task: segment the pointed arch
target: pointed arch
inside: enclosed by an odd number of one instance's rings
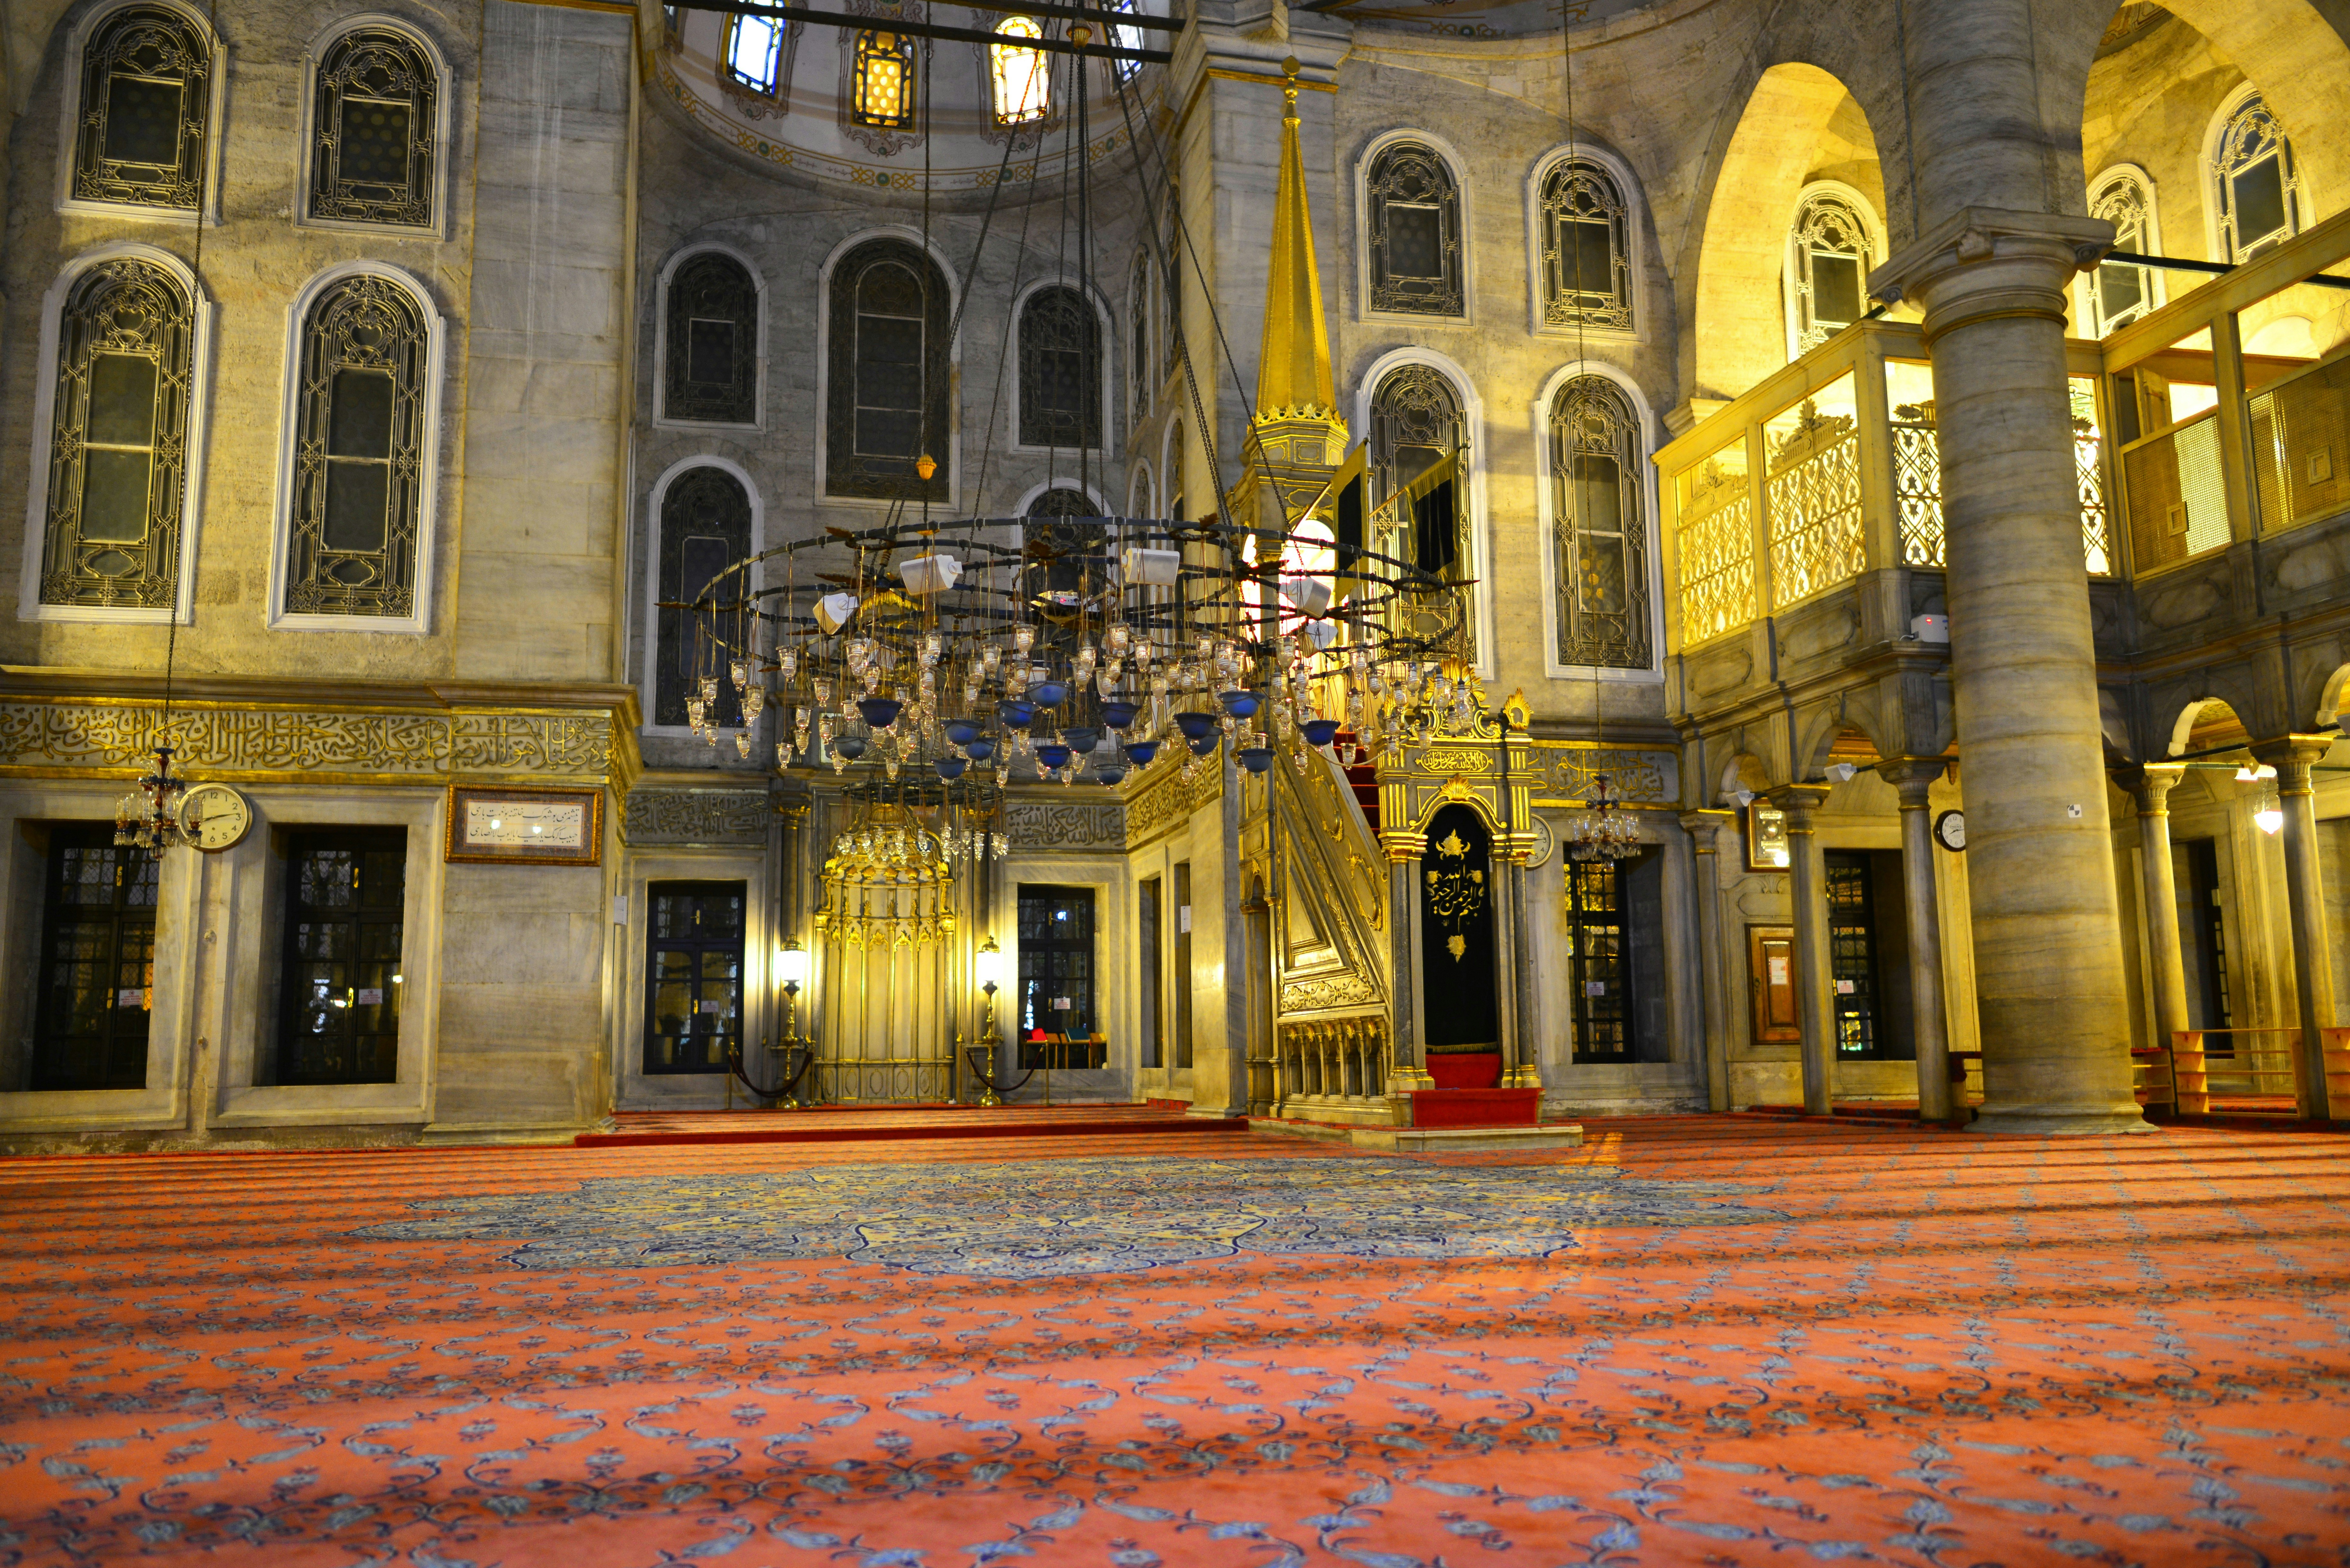
[[[1650,403],[1637,383],[1619,369],[1598,361],[1580,359],[1561,367],[1549,377],[1531,408],[1536,452],[1544,455],[1536,498],[1544,589],[1544,669],[1550,678],[1645,681],[1662,680],[1662,590],[1655,472],[1649,456],[1657,448],[1657,423]],[[1622,551],[1613,576],[1603,575],[1596,599],[1582,590],[1582,569],[1563,557],[1570,543],[1579,552],[1587,528],[1594,545]],[[1603,485],[1613,484],[1617,504],[1611,522],[1578,512],[1578,488]],[[1622,423],[1620,430],[1592,431],[1587,441],[1575,441],[1579,425],[1562,437],[1562,424],[1586,411],[1602,411]],[[1613,410],[1582,407],[1586,400],[1611,400]],[[1580,605],[1606,627],[1581,625]]]

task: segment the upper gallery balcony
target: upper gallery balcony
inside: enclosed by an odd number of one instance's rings
[[[2198,286],[2100,341],[2067,340],[2068,386],[2079,483],[2082,545],[2101,657],[2111,660],[2205,641],[2257,620],[2341,600],[2350,521],[2350,280],[2317,276],[2350,254],[2350,213],[2343,213]],[[1731,402],[1659,452],[1668,649],[1677,656],[1674,707],[1685,712],[1721,709],[1758,685],[1819,678],[1907,636],[1916,616],[1942,611],[1944,545],[1933,384],[1918,326],[1873,320],[1848,328]]]

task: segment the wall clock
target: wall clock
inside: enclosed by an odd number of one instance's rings
[[[237,791],[224,784],[209,783],[192,785],[182,797],[178,813],[179,825],[192,845],[207,854],[224,851],[241,842],[251,827],[253,815],[249,803]]]
[[[1965,846],[1965,829],[1962,813],[1955,808],[1941,813],[1933,820],[1932,830],[1935,838],[1947,849],[1954,852],[1962,851]]]

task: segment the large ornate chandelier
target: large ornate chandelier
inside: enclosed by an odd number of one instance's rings
[[[1636,822],[1609,798],[1610,782],[1607,774],[1593,774],[1591,797],[1586,809],[1567,820],[1563,836],[1570,857],[1577,861],[1622,860],[1638,855],[1643,847]]]

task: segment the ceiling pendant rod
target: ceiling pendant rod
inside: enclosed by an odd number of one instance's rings
[[[779,18],[809,24],[890,32],[913,36],[992,45],[1002,41],[993,32],[904,19],[827,12],[788,4],[754,4],[744,0],[681,0],[681,9]],[[1097,57],[1165,64],[1173,60],[1170,51],[1078,43],[1047,36],[1022,41],[1023,48]],[[1070,16],[1099,20],[1099,15],[1071,7],[1031,5],[1008,12],[1014,15]],[[1121,14],[1117,25],[1128,25]]]

